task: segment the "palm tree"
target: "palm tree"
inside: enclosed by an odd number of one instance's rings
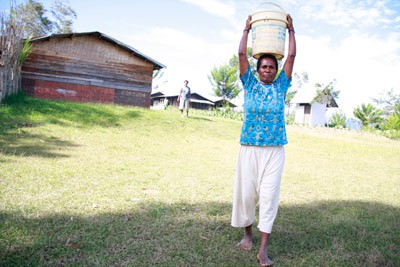
[[[361,122],[363,126],[368,127],[376,127],[384,120],[382,116],[383,112],[380,110],[376,108],[371,104],[367,104],[367,105],[363,103],[360,107],[355,108],[353,111],[354,116],[358,118]]]
[[[382,125],[382,129],[385,130],[400,130],[400,104],[398,104],[393,108],[394,110],[394,112],[389,115],[386,119],[385,123]]]
[[[337,112],[333,114],[329,121],[328,126],[330,127],[341,128],[345,128],[346,122],[346,118],[345,114],[338,112]]]

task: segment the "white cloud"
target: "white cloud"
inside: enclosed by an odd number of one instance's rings
[[[164,84],[167,91],[178,90],[182,85],[183,80],[187,79],[190,83],[193,91],[211,91],[210,84],[207,77],[214,65],[219,65],[228,60],[236,49],[234,43],[222,43],[217,45],[213,45],[208,41],[198,36],[186,33],[175,29],[162,27],[148,29],[149,30],[138,35],[126,37],[130,43],[141,44],[141,51],[167,66],[166,73],[163,77],[169,81]]]
[[[366,27],[375,25],[380,22],[384,24],[393,23],[393,21],[388,20],[388,16],[393,16],[399,12],[390,8],[389,7],[389,3],[385,1],[372,2],[365,1],[361,2],[355,1],[329,0],[315,1],[315,0],[305,2],[300,8],[300,14],[306,18],[311,19],[333,25],[338,25],[346,28],[355,27]]]
[[[400,45],[400,35],[394,34],[385,39],[376,38],[361,35],[353,36],[343,39],[339,46],[335,47],[331,45],[331,40],[328,36],[317,38],[318,39],[304,36],[298,36],[297,41],[298,51],[295,64],[295,72],[307,71],[312,84],[317,82],[327,84],[334,79],[337,79],[336,89],[341,91],[338,102],[342,109],[348,114],[352,114],[354,107],[363,103],[371,103],[371,97],[376,97],[381,92],[392,88],[396,91],[400,93],[400,84],[396,79],[400,65],[400,57],[399,53]]]
[[[236,6],[234,2],[232,1],[228,2],[224,2],[216,0],[182,0],[184,2],[192,4],[198,6],[207,12],[215,15],[227,18],[230,18],[236,14]]]

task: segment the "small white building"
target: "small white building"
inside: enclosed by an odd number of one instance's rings
[[[294,111],[295,113],[295,123],[302,124],[307,124],[311,126],[325,126],[327,121],[326,116],[327,107],[333,108],[337,108],[338,106],[335,100],[332,97],[331,103],[318,103],[313,101],[316,95],[316,90],[312,87],[308,87],[306,88],[302,88],[298,91],[294,97],[291,102],[295,105]]]

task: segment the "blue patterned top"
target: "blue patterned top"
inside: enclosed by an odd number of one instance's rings
[[[288,143],[286,135],[284,112],[285,106],[285,94],[290,86],[291,78],[289,80],[282,69],[279,76],[274,80],[272,84],[266,85],[261,84],[258,80],[252,73],[250,67],[243,76],[240,77],[244,88],[244,120],[241,132],[240,142],[242,145],[261,146],[282,146]]]

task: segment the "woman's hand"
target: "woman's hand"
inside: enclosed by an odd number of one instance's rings
[[[293,21],[290,15],[288,13],[287,16],[287,29],[290,31],[294,31]]]
[[[244,31],[245,31],[249,32],[251,28],[251,16],[249,15],[246,21],[246,25]]]

